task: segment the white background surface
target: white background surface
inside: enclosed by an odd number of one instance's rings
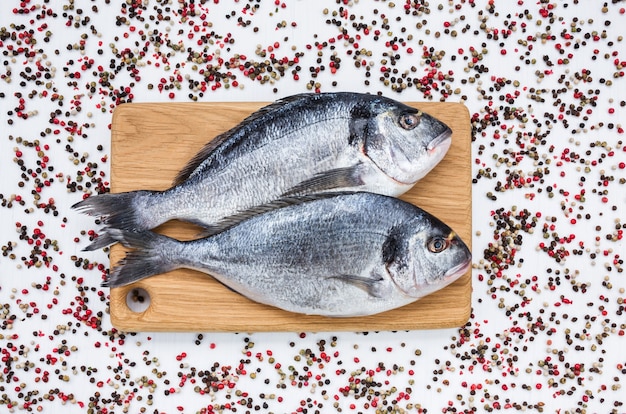
[[[0,93],[0,215],[0,279],[1,325],[0,412],[76,412],[284,412],[463,411],[624,412],[624,351],[624,245],[619,232],[624,226],[626,143],[624,139],[624,2],[539,2],[433,1],[404,10],[405,2],[286,1],[283,6],[270,1],[195,1],[198,14],[190,17],[188,3],[148,1],[107,2],[7,1],[0,6]],[[82,253],[94,221],[69,209],[83,194],[69,189],[86,168],[102,175],[102,185],[108,186],[111,111],[126,87],[134,102],[204,100],[269,101],[308,90],[309,81],[318,82],[320,91],[349,90],[384,94],[405,101],[435,100],[464,101],[474,118],[473,255],[473,315],[467,326],[446,330],[371,333],[181,334],[123,334],[112,330],[107,314],[106,290],[98,287],[107,258],[104,252]],[[255,53],[277,43],[276,59],[300,54],[298,80],[293,79],[294,64],[272,82],[251,81],[237,68],[230,69],[240,86],[199,93],[188,88],[189,81],[202,80],[208,63],[191,62],[186,49],[227,60],[242,55],[254,63],[269,59]],[[431,69],[438,81],[423,79],[421,87],[410,86],[399,94],[380,81],[382,66],[421,80]],[[363,50],[368,69],[354,65],[354,50]],[[213,44],[197,44],[204,30],[215,32]],[[36,206],[53,198],[58,216]],[[337,38],[341,29],[326,20],[335,18],[353,41]],[[198,373],[213,370],[210,391]],[[30,243],[38,233],[44,233],[39,252]],[[331,56],[342,59],[336,73],[330,73]],[[37,182],[53,179],[35,197]],[[438,56],[434,68],[423,48]],[[309,68],[326,67],[314,80]],[[251,22],[245,27],[236,24],[238,16]],[[336,41],[317,50],[314,42]],[[407,43],[391,50],[400,37]],[[17,161],[23,160],[27,181]],[[127,12],[142,9],[139,18]],[[369,35],[355,25],[369,26]],[[243,8],[259,4],[254,13]],[[47,163],[39,173],[37,160]],[[141,79],[130,78],[132,67]],[[162,78],[167,90],[157,90]]]

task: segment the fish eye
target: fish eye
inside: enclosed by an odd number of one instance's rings
[[[450,243],[447,239],[440,237],[435,237],[428,241],[428,248],[430,252],[435,253],[439,253],[445,250],[449,247]]]
[[[420,118],[418,114],[402,114],[399,119],[399,123],[402,128],[406,130],[411,130],[418,126],[420,122]]]

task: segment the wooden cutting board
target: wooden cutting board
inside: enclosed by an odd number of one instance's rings
[[[446,288],[405,307],[373,316],[350,318],[333,318],[295,314],[253,302],[229,290],[206,274],[184,269],[148,278],[128,286],[110,289],[110,314],[113,326],[122,331],[258,332],[263,331],[293,331],[297,332],[406,330],[462,326],[468,319],[471,309],[471,271]],[[115,109],[112,122],[111,192],[121,192],[141,189],[162,190],[168,188],[177,173],[210,139],[234,126],[265,103],[256,102],[236,103],[165,103],[123,104]],[[455,103],[408,103],[444,121],[453,130],[452,145],[444,160],[409,192],[400,198],[415,204],[437,216],[453,228],[471,248],[471,133],[468,109],[463,105]],[[181,239],[193,239],[199,232],[199,228],[174,220],[159,227],[156,231]],[[110,255],[112,267],[125,253],[121,245],[113,245]],[[137,305],[148,305],[147,309],[137,310]]]

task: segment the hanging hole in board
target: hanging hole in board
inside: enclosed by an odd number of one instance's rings
[[[128,293],[126,297],[126,304],[130,310],[137,313],[141,313],[147,310],[151,303],[151,299],[148,291],[142,288],[132,288]]]

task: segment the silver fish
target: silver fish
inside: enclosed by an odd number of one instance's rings
[[[397,196],[407,191],[443,158],[451,143],[451,130],[445,124],[423,112],[391,99],[374,95],[343,92],[339,93],[301,94],[282,99],[259,110],[232,129],[218,136],[204,147],[177,176],[172,187],[164,191],[138,191],[90,197],[72,206],[79,211],[101,218],[105,226],[133,231],[148,230],[172,219],[192,222],[208,229],[206,235],[223,218],[282,197],[333,191],[364,191]],[[86,249],[93,250],[113,243],[106,237],[101,237]]]
[[[116,229],[108,229],[112,238],[132,249],[112,270],[104,285],[112,287],[122,286],[153,275],[184,267],[210,274],[224,285],[254,301],[298,313],[343,317],[375,314],[411,303],[450,284],[469,269],[471,254],[464,242],[446,225],[430,214],[411,204],[395,198],[371,193],[350,193],[295,197],[283,202],[281,208],[274,208],[277,202],[254,213],[221,232],[205,238],[182,242],[153,232],[127,232]]]

